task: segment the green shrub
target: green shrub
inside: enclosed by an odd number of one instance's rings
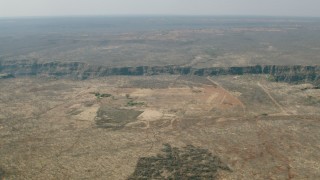
[[[93,94],[99,99],[107,97],[111,97],[113,95],[109,94],[101,94],[98,92],[94,92],[90,94]]]
[[[272,75],[266,75],[267,80],[270,81],[276,81],[276,78]]]
[[[127,101],[127,106],[141,106],[145,104],[144,102],[136,102],[132,100],[131,99],[128,103]]]

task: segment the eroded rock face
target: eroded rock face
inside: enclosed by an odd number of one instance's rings
[[[14,75],[5,73],[4,74],[0,74],[0,79],[5,79],[14,78]]]
[[[255,74],[265,74],[271,76],[273,80],[287,82],[313,82],[318,85],[320,81],[320,66],[287,65],[289,66],[262,65],[237,67],[214,67],[197,69],[197,68],[173,65],[165,66],[149,66],[127,67],[111,67],[90,65],[85,63],[75,62],[56,62],[42,63],[35,60],[25,60],[23,61],[0,61],[0,73],[5,74],[3,73],[11,74],[14,76],[42,76],[65,77],[80,79],[86,79],[90,78],[117,75],[139,76],[140,75],[158,75],[162,74],[185,75],[210,76],[221,75],[232,75]]]

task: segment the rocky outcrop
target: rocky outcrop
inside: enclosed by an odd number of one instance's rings
[[[0,79],[5,79],[14,78],[14,75],[5,73],[4,74],[0,74]]]
[[[178,75],[190,75],[205,76],[228,75],[258,74],[263,74],[270,75],[270,79],[277,81],[290,82],[313,82],[319,85],[320,79],[320,66],[312,66],[292,65],[288,66],[268,65],[245,66],[241,67],[223,67],[197,68],[172,65],[164,66],[148,66],[126,67],[111,67],[90,65],[85,63],[75,62],[55,62],[41,63],[37,61],[32,61],[26,60],[24,61],[0,61],[0,73],[5,74],[10,74],[14,76],[43,76],[66,77],[82,79],[115,75],[126,75],[130,76],[151,75],[169,74]]]

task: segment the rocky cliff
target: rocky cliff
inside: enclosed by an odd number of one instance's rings
[[[277,81],[290,82],[312,82],[320,85],[320,66],[311,66],[293,65],[287,66],[265,65],[248,66],[238,67],[215,67],[196,69],[198,68],[171,65],[167,66],[149,66],[127,67],[110,67],[90,65],[85,63],[73,62],[54,62],[42,63],[35,61],[23,60],[25,61],[0,61],[0,73],[5,74],[10,74],[17,77],[22,76],[43,76],[66,77],[81,79],[86,79],[90,78],[117,75],[139,76],[140,75],[158,75],[162,74],[185,75],[210,76],[223,75],[232,75],[255,74],[262,74],[269,75],[270,79]]]

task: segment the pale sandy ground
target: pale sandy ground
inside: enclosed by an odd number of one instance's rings
[[[159,153],[164,143],[168,143],[175,147],[183,147],[187,145],[192,145],[206,149],[218,156],[231,168],[233,172],[219,171],[218,179],[319,179],[320,175],[319,114],[316,110],[320,106],[303,101],[309,96],[319,97],[319,90],[300,91],[300,86],[280,83],[270,83],[257,79],[251,79],[240,77],[236,80],[231,77],[210,78],[220,86],[208,85],[171,87],[166,89],[118,88],[125,82],[132,79],[125,77],[114,77],[112,78],[85,81],[22,79],[0,81],[0,155],[0,167],[5,173],[6,179],[125,179],[133,173],[139,158],[154,156]],[[96,113],[103,104],[115,108],[136,110],[142,112],[135,120],[129,123],[123,128],[117,130],[98,128],[95,123]],[[98,99],[91,92],[111,93],[113,97]],[[145,102],[138,106],[127,106],[127,101]],[[246,98],[257,95],[257,91],[260,93],[256,100],[247,101]],[[276,103],[289,113],[283,113]],[[242,85],[247,88],[254,89],[241,89]],[[271,114],[263,115],[264,111]]]

